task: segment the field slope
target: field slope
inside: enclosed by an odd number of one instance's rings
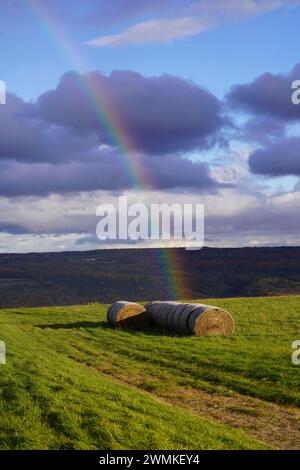
[[[0,410],[1,416],[0,449],[226,449],[299,448],[300,398],[300,368],[291,363],[291,343],[299,337],[299,296],[270,298],[207,300],[229,310],[236,320],[236,332],[232,337],[218,338],[174,337],[151,329],[144,334],[112,329],[105,322],[106,306],[97,304],[82,306],[0,310],[0,340],[5,341],[7,349],[7,365],[0,365]]]

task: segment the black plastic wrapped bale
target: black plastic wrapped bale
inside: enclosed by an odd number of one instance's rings
[[[197,336],[224,336],[232,334],[235,326],[234,321],[230,314],[225,310],[218,307],[194,303],[166,302],[153,301],[146,305],[147,310],[152,324],[156,326],[161,327],[171,332],[182,334],[194,334]]]

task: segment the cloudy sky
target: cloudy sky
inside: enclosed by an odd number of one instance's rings
[[[300,107],[291,103],[292,82],[300,78],[299,40],[300,0],[114,0],[0,0],[0,46],[1,56],[0,79],[5,81],[7,89],[6,104],[0,107],[0,252],[14,252],[88,249],[104,246],[96,240],[96,207],[101,203],[114,202],[121,193],[127,195],[130,202],[184,202],[205,204],[205,243],[210,246],[266,246],[299,244],[300,178]]]

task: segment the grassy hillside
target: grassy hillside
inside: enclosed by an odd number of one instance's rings
[[[300,296],[272,298],[208,300],[229,310],[236,320],[236,331],[233,337],[219,338],[175,337],[153,330],[143,333],[120,331],[108,327],[105,322],[106,306],[95,304],[87,306],[0,310],[0,340],[7,342],[7,365],[0,367],[0,410],[1,416],[0,449],[140,449],[194,449],[288,448],[299,448],[300,367],[291,364],[291,342],[298,338]]]

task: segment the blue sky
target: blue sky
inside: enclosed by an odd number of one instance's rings
[[[91,38],[116,32],[124,29],[134,21],[121,21],[111,25],[93,24],[88,13],[93,11],[93,1],[51,1],[43,0],[61,21],[60,27],[70,39],[77,54],[83,57],[88,67],[108,73],[115,69],[126,70],[134,70],[146,76],[157,75],[165,72],[193,80],[207,88],[220,97],[235,83],[244,83],[265,72],[282,73],[287,72],[298,62],[299,52],[297,45],[299,36],[300,6],[289,9],[284,8],[231,23],[221,25],[201,34],[175,41],[171,45],[159,44],[128,45],[98,49],[89,47],[82,44]],[[40,19],[33,6],[29,7],[27,1],[13,2],[3,0],[1,8],[1,74],[9,89],[26,99],[36,98],[43,91],[54,86],[65,71],[78,66],[66,54],[44,19]],[[73,11],[69,15],[70,3]]]
[[[120,150],[95,118],[91,108],[102,106],[101,99],[109,100],[126,128],[125,140],[135,141],[135,149],[127,149],[127,162],[137,153],[140,165],[149,171],[154,182],[153,197],[173,201],[193,200],[205,204],[207,216],[207,237],[212,245],[221,246],[299,244],[297,215],[300,208],[300,167],[298,163],[300,107],[293,107],[290,102],[291,82],[300,77],[299,42],[300,0],[292,0],[122,0],[1,0],[0,22],[1,80],[5,81],[8,92],[7,105],[0,108],[0,251],[15,251],[85,249],[98,247],[93,238],[96,224],[95,207],[124,191],[134,201],[140,198],[149,200],[149,188],[145,186],[142,196],[119,166]],[[99,103],[88,103],[78,87],[78,75],[69,73],[73,70],[80,73],[81,79],[92,87]],[[114,134],[120,133],[111,122]]]

